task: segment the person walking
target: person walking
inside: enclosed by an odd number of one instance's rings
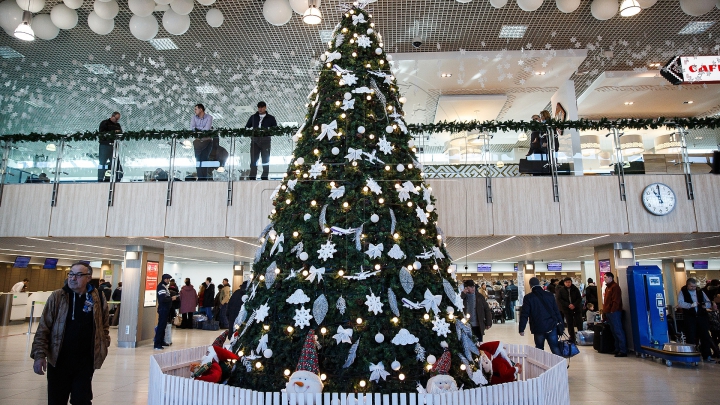
[[[524,336],[526,326],[529,320],[530,326],[530,331],[534,337],[535,347],[544,351],[544,344],[547,340],[551,352],[560,356],[560,350],[558,340],[558,335],[564,331],[564,326],[562,316],[557,306],[555,297],[552,293],[543,290],[537,277],[532,277],[529,282],[532,291],[524,296],[521,311],[519,323],[519,335]]]
[[[212,321],[213,317],[213,309],[215,297],[215,286],[212,282],[211,277],[207,277],[204,283],[205,288],[201,295],[203,295],[202,302],[202,307],[207,317],[208,322]]]
[[[622,323],[622,301],[621,290],[619,286],[614,280],[614,275],[609,272],[604,274],[604,280],[606,284],[606,289],[604,294],[603,307],[603,317],[607,320],[614,338],[615,348],[616,352],[614,357],[627,357],[627,350],[625,334]]]
[[[716,305],[709,299],[705,293],[697,288],[697,280],[693,278],[688,278],[685,286],[683,286],[678,294],[677,302],[679,308],[682,308],[684,319],[684,331],[686,338],[686,342],[690,344],[698,344],[703,358],[707,361],[712,361],[711,350],[714,351],[717,358],[718,353],[715,345],[711,338],[709,330],[709,320],[708,309],[717,310]]]
[[[109,328],[109,310],[103,295],[89,284],[92,274],[92,267],[84,263],[76,263],[71,266],[66,283],[61,289],[53,291],[47,299],[32,345],[30,358],[34,359],[33,369],[36,374],[43,375],[47,372],[47,393],[49,405],[66,405],[69,398],[73,405],[90,405],[93,398],[92,381],[94,371],[101,368],[106,357],[110,343]]]
[[[566,277],[563,281],[563,285],[558,287],[558,299],[561,308],[566,320],[570,341],[577,343],[576,338],[575,328],[582,330],[582,296],[578,288],[572,283],[572,279],[570,277]]]
[[[170,345],[165,343],[165,336],[168,319],[172,304],[173,301],[176,300],[176,296],[171,296],[168,286],[170,280],[172,276],[168,274],[162,274],[162,282],[158,284],[156,292],[157,296],[157,309],[158,317],[154,340],[154,350],[161,350],[165,347]]]
[[[467,320],[468,318],[472,330],[479,342],[482,342],[485,331],[492,327],[492,313],[485,297],[476,291],[475,285],[472,280],[464,280],[464,289],[461,295],[464,305],[464,313]]]
[[[191,283],[190,278],[186,278],[183,286],[180,291],[180,311],[182,315],[182,322],[180,328],[187,329],[193,329],[193,314],[197,306],[198,300],[198,294]]]

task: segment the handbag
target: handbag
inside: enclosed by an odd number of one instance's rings
[[[173,320],[172,324],[176,326],[177,327],[181,326],[182,322],[182,318],[181,315],[177,315]]]
[[[708,312],[709,322],[709,330],[714,331],[720,331],[720,312],[716,311],[710,311]]]
[[[575,343],[568,340],[569,338],[567,334],[563,334],[563,338],[559,340],[560,351],[561,357],[570,358],[580,353],[579,349]]]

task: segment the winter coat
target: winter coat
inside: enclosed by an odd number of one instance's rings
[[[209,286],[206,286],[203,296],[203,302],[202,306],[212,308],[214,304],[215,294],[215,285],[211,283]]]
[[[606,288],[604,296],[603,305],[603,315],[615,312],[622,311],[622,299],[621,290],[618,284],[614,280],[611,284],[606,284]]]
[[[219,303],[221,306],[228,303],[230,299],[231,295],[231,287],[229,286],[225,286],[218,292],[219,298]]]
[[[181,288],[180,293],[180,313],[189,313],[194,312],[197,306],[198,302],[198,295],[196,291],[192,285],[186,285]]]
[[[517,301],[519,297],[519,291],[517,286],[513,284],[506,287],[506,293],[511,301]]]
[[[563,326],[563,318],[558,308],[554,295],[548,291],[543,291],[541,287],[535,286],[532,291],[524,296],[521,311],[519,326],[519,332],[523,333],[529,320],[530,326],[530,330],[532,334],[543,334],[557,327],[559,328],[558,323]]]
[[[121,301],[122,289],[122,287],[117,287],[114,291],[112,295],[112,300],[115,301]]]
[[[251,284],[247,281],[242,284],[240,288],[233,293],[228,303],[227,314],[228,321],[232,323],[237,317],[243,304],[242,297],[246,294],[247,288]]]
[[[478,327],[483,335],[486,327],[492,327],[492,313],[488,304],[486,300],[482,294],[475,293],[475,309]],[[463,292],[460,297],[464,300],[466,299],[467,295]]]
[[[55,366],[62,347],[65,331],[65,324],[70,306],[70,300],[73,292],[66,284],[62,289],[54,290],[46,301],[33,342],[30,357],[36,360],[44,357],[49,365]],[[94,355],[94,369],[100,369],[107,355],[111,339],[109,335],[109,309],[105,299],[100,297],[99,291],[88,284],[88,289],[93,301],[94,345],[93,351]]]
[[[585,292],[586,302],[588,303],[592,303],[596,312],[599,308],[598,307],[598,293],[597,286],[595,285],[590,285],[586,287]]]
[[[580,310],[582,306],[582,296],[578,288],[574,285],[571,285],[569,289],[563,285],[558,287],[558,300],[560,304],[562,311],[568,312],[572,310],[569,307],[570,303],[574,305],[575,310]]]

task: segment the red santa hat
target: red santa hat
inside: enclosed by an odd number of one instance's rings
[[[296,371],[300,371],[302,370],[310,372],[314,374],[319,374],[318,356],[316,348],[316,337],[314,332],[311,328],[306,337]]]
[[[215,352],[216,359],[220,362],[222,362],[230,360],[235,360],[235,361],[239,360],[239,356],[238,356],[234,353],[221,347],[213,346],[213,348]]]
[[[491,354],[489,357],[491,360],[499,356],[508,361],[508,362],[512,362],[511,361],[501,342],[499,341],[493,341],[489,342],[485,342],[479,345],[479,349],[487,352]]]
[[[431,372],[433,372],[442,375],[447,375],[449,372],[451,364],[451,355],[449,350],[446,346],[442,355],[438,361],[432,366]]]

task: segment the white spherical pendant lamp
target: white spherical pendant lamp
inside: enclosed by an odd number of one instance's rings
[[[288,0],[266,0],[263,6],[263,14],[266,21],[275,26],[282,26],[291,20],[293,11],[289,4]]]
[[[145,17],[151,15],[155,8],[155,2],[152,0],[128,0],[128,6],[130,10],[133,14],[141,17]]]
[[[581,0],[556,0],[556,5],[558,9],[559,10],[564,13],[571,13],[577,10],[581,2]]]
[[[110,20],[114,19],[117,15],[119,11],[119,6],[116,0],[112,0],[105,2],[96,0],[93,8],[95,13],[101,18],[106,20]]]
[[[219,9],[213,8],[208,10],[206,14],[206,21],[209,26],[216,28],[222,25],[224,21],[224,17],[222,13]]]
[[[543,0],[517,0],[517,3],[520,8],[525,11],[531,12],[536,10],[542,6],[543,2]]]
[[[187,15],[193,10],[194,6],[193,0],[173,0],[170,5],[173,11],[181,15]]]
[[[682,10],[687,14],[693,16],[700,16],[709,12],[713,9],[716,4],[716,0],[680,0],[680,5]]]
[[[163,26],[168,33],[175,35],[181,35],[185,33],[189,29],[190,25],[190,19],[189,15],[182,15],[178,14],[171,9],[164,12],[162,19]]]
[[[54,25],[61,29],[69,30],[73,28],[77,25],[78,19],[77,11],[68,7],[64,4],[60,3],[53,7],[50,13],[51,19]]]
[[[593,0],[591,7],[591,12],[594,17],[599,20],[607,20],[613,18],[617,14],[619,7],[618,0]]]
[[[109,19],[111,20],[101,18],[94,10],[88,16],[88,20],[87,20],[89,28],[94,32],[99,35],[106,35],[112,32],[114,28],[114,19]]]
[[[54,25],[49,14],[42,14],[34,16],[32,23],[32,27],[36,37],[45,40],[51,40],[57,37],[59,33],[59,28]]]
[[[495,8],[499,8],[498,9],[503,7],[507,4],[508,0],[490,0],[490,4]]]
[[[158,32],[159,26],[156,18],[152,15],[144,17],[140,17],[136,15],[133,15],[130,20],[129,25],[130,32],[138,39],[142,41],[147,41],[154,38]]]

